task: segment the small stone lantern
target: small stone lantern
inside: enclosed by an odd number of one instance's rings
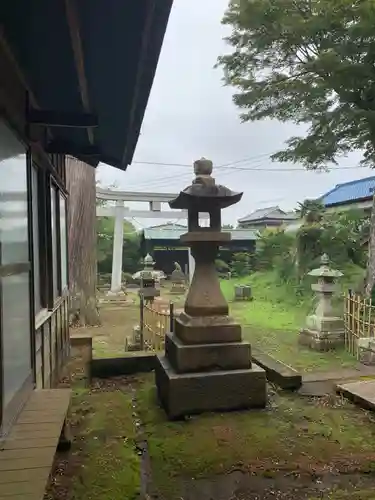
[[[336,280],[344,275],[340,271],[329,268],[329,258],[325,253],[321,259],[321,266],[309,272],[308,275],[317,277],[317,283],[311,285],[311,289],[315,292],[318,302],[313,314],[309,315],[306,320],[306,327],[300,331],[299,339],[299,343],[319,351],[325,351],[339,347],[344,344],[344,321],[342,317],[337,316],[333,310],[332,303],[333,294],[336,290]]]
[[[141,280],[139,294],[143,296],[144,300],[147,302],[153,302],[154,298],[160,295],[160,291],[156,287],[156,283],[154,275],[154,267],[155,263],[150,255],[148,253],[144,259],[144,268],[140,274]]]
[[[165,355],[157,357],[155,370],[156,384],[159,398],[169,418],[174,419],[187,415],[209,411],[237,410],[247,408],[264,407],[266,403],[266,382],[265,371],[251,361],[251,347],[249,343],[242,341],[241,325],[228,315],[228,305],[221,290],[215,263],[220,245],[231,239],[231,233],[221,231],[221,210],[238,202],[242,198],[242,193],[235,193],[221,185],[217,185],[211,175],[213,168],[212,162],[203,158],[194,163],[195,180],[169,203],[171,208],[188,210],[188,232],[179,237],[182,243],[191,247],[191,252],[195,262],[195,269],[182,313],[175,317],[173,333],[167,333],[165,340]],[[199,213],[210,213],[210,227],[199,227]]]

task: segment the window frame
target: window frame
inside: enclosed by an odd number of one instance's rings
[[[66,231],[68,231],[67,207],[68,203],[68,198],[66,190],[59,185],[59,181],[50,171],[45,162],[33,155],[33,165],[36,169],[38,174],[38,201],[39,251],[40,277],[40,292],[42,309],[35,315],[35,321],[36,325],[40,324],[50,312],[54,310],[61,300],[67,293],[69,288],[68,271],[67,273],[67,285],[63,290],[62,286],[61,245],[60,197],[64,198],[65,202]],[[56,284],[54,284],[54,276],[53,267],[54,263],[53,254],[52,209],[52,196],[54,196],[54,206],[56,221]],[[67,235],[66,242],[66,264],[68,269],[68,246]],[[55,298],[55,286],[57,293]]]
[[[35,385],[36,374],[35,371],[35,354],[34,299],[33,252],[32,204],[31,191],[31,149],[27,143],[7,118],[5,114],[0,112],[0,119],[14,136],[24,149],[25,158],[26,178],[27,222],[28,248],[28,261],[12,264],[1,265],[1,253],[0,256],[0,307],[2,303],[3,294],[1,277],[27,273],[29,280],[29,324],[30,358],[29,373],[10,401],[5,408],[4,401],[5,390],[4,385],[4,339],[3,316],[1,306],[0,309],[0,437],[6,434],[27,398]]]
[[[59,223],[59,235],[60,239],[59,241],[60,263],[60,278],[61,296],[63,296],[68,292],[69,288],[69,259],[68,250],[69,252],[68,243],[68,198],[65,193],[58,189]],[[65,243],[61,239],[61,200],[64,200],[65,224]],[[66,246],[65,247],[66,265],[66,285],[67,286],[63,287],[62,273],[62,258],[61,260],[62,252],[62,245]]]
[[[60,220],[59,213],[60,215],[59,202],[59,189],[51,175],[50,182],[50,203],[51,223],[50,227],[51,231],[51,241],[50,239],[52,254],[52,266],[51,270],[52,286],[52,297],[53,309],[62,295],[61,286],[61,260],[60,237]],[[56,259],[56,285],[54,282],[55,277],[54,274],[54,262],[53,247],[55,238],[56,238],[55,242],[56,248],[55,247]],[[55,236],[52,227],[53,215],[55,218]],[[54,208],[54,214],[52,213]],[[54,295],[56,290],[56,296]],[[52,199],[54,203],[52,204]]]

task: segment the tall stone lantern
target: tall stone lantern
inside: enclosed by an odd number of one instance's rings
[[[336,280],[344,275],[340,271],[330,268],[328,255],[324,254],[321,258],[321,266],[307,274],[317,278],[317,283],[311,285],[312,290],[316,293],[317,300],[317,304],[314,312],[306,318],[306,326],[300,332],[299,339],[299,343],[319,351],[326,351],[337,347],[341,347],[344,343],[344,320],[334,312],[332,304],[333,295],[336,290]]]
[[[180,418],[186,415],[208,411],[221,411],[266,406],[266,379],[264,370],[251,362],[251,347],[249,343],[242,340],[241,326],[228,315],[228,305],[221,290],[215,264],[220,245],[231,239],[230,233],[221,231],[221,210],[238,202],[242,198],[242,193],[236,193],[225,187],[217,184],[211,175],[213,168],[212,162],[203,158],[194,163],[195,180],[169,203],[171,208],[188,210],[188,232],[180,236],[181,242],[191,247],[191,252],[195,262],[195,270],[182,313],[174,320],[174,332],[166,335],[165,354],[157,358],[155,373],[158,396],[170,419]],[[199,216],[201,212],[210,213],[210,227],[199,227]]]

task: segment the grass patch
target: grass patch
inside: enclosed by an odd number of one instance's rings
[[[298,337],[299,331],[304,324],[307,315],[311,311],[313,303],[312,296],[308,296],[303,300],[298,298],[289,285],[281,284],[274,272],[267,273],[256,273],[246,278],[227,280],[220,282],[223,292],[230,305],[231,314],[243,325],[243,335],[245,339],[251,342],[253,346],[258,348],[300,371],[331,371],[344,368],[351,368],[357,364],[356,359],[344,350],[321,353],[298,346]],[[244,301],[233,302],[234,284],[251,284],[254,300],[250,302]]]
[[[222,290],[231,307],[231,313],[240,321],[246,324],[250,324],[258,327],[278,330],[293,329],[297,329],[301,327],[308,311],[310,304],[301,301],[298,303],[295,296],[289,299],[290,291],[286,290],[286,286],[278,283],[275,273],[270,272],[268,273],[255,273],[248,277],[239,279],[223,280],[221,283]],[[247,284],[248,282],[251,286],[254,300],[250,302],[246,301],[233,302],[235,284]]]
[[[83,500],[134,500],[138,498],[140,488],[139,459],[134,446],[136,436],[132,416],[132,402],[131,395],[118,390],[106,392],[95,392],[81,391],[74,396],[72,409],[73,419],[81,413],[85,413],[84,424],[79,433],[79,442],[82,446],[82,451],[78,452],[81,457],[81,466],[74,476],[72,487],[72,498]]]
[[[315,403],[309,403],[293,395],[274,395],[271,409],[264,411],[235,412],[228,414],[209,414],[193,418],[186,422],[167,422],[164,414],[156,404],[153,383],[150,379],[137,391],[138,410],[145,426],[151,458],[154,484],[158,494],[165,500],[172,500],[181,496],[181,486],[184,482],[226,474],[234,469],[264,475],[297,470],[301,473],[315,471],[348,469],[354,462],[357,470],[367,466],[374,453],[373,446],[374,432],[367,415],[348,404],[336,407]]]
[[[349,353],[343,349],[321,353],[299,346],[298,341],[298,330],[291,331],[285,330],[286,331],[267,329],[263,329],[248,325],[244,325],[243,332],[243,338],[251,342],[252,346],[260,349],[297,370],[302,372],[323,371],[332,371],[342,369],[349,369],[354,367],[358,364],[355,358]]]

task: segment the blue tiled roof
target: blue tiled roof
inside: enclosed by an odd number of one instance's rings
[[[375,176],[365,178],[352,181],[346,183],[338,184],[331,190],[321,197],[320,199],[324,206],[328,206],[350,202],[363,199],[370,198],[374,195],[375,187]]]

